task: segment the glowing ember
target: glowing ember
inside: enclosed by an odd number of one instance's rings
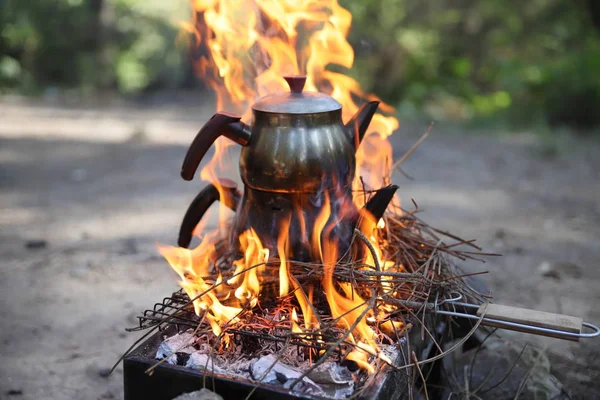
[[[374,100],[374,96],[363,93],[357,81],[340,73],[327,70],[329,64],[351,69],[355,54],[346,39],[351,23],[351,14],[332,0],[196,0],[191,2],[195,12],[193,23],[183,23],[184,28],[195,36],[198,46],[208,52],[209,57],[200,58],[196,64],[197,71],[217,93],[217,109],[241,115],[248,122],[251,116],[251,104],[259,97],[270,93],[288,91],[284,75],[307,75],[306,90],[328,93],[342,104],[343,120],[348,120],[358,109],[357,101]],[[278,263],[279,297],[294,296],[297,306],[291,306],[288,313],[293,333],[306,333],[320,328],[312,304],[317,290],[323,291],[333,318],[339,327],[350,332],[347,340],[356,345],[347,358],[353,360],[366,370],[374,371],[368,357],[375,356],[386,359],[379,349],[377,335],[366,321],[378,319],[372,308],[349,283],[335,282],[333,275],[340,255],[332,231],[344,215],[334,216],[329,207],[329,194],[325,192],[325,202],[309,233],[301,217],[301,232],[293,232],[293,239],[309,243],[313,258],[322,262],[324,272],[321,287],[302,288],[289,272],[291,239],[289,219],[280,226],[276,244]],[[243,256],[233,262],[234,272],[224,283],[221,277],[208,281],[206,277],[215,275],[211,263],[216,237],[227,235],[230,213],[221,206],[219,232],[195,231],[203,237],[200,245],[192,250],[164,246],[159,249],[180,278],[180,284],[193,300],[197,314],[204,310],[215,335],[221,334],[224,325],[237,322],[243,313],[259,305],[259,297],[265,278],[265,266],[271,256],[252,227],[239,236]],[[353,188],[362,192],[352,198],[358,209],[365,204],[362,189],[376,189],[388,183],[393,153],[387,138],[399,125],[395,118],[376,114],[365,137],[356,154],[357,170]],[[376,221],[367,213],[361,213],[361,230],[375,252],[365,251],[363,265],[387,269],[394,267],[394,262],[385,260],[379,233],[386,226],[383,219]],[[226,167],[237,163],[223,162],[226,148],[233,142],[221,137],[216,143],[215,156],[202,170],[201,178],[218,186],[217,179],[227,173]],[[401,324],[389,321],[382,325],[388,329],[401,328]],[[385,291],[388,286],[382,281],[379,290]],[[383,106],[384,111],[391,111],[391,107]],[[294,212],[302,217],[302,209]]]

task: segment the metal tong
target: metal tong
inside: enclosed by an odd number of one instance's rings
[[[510,306],[489,303],[475,304],[460,302],[462,295],[458,294],[455,298],[444,299],[440,302],[436,300],[433,306],[433,312],[437,314],[476,320],[481,320],[481,325],[558,338],[566,340],[577,341],[581,338],[591,338],[600,336],[600,327],[584,321],[582,318]],[[582,333],[584,327],[591,329],[594,332]]]

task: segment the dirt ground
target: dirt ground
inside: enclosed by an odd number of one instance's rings
[[[141,105],[114,104],[85,107],[75,104],[36,103],[4,98],[0,102],[0,304],[2,311],[0,335],[0,399],[119,399],[123,397],[122,368],[109,377],[105,373],[137,336],[123,330],[136,324],[135,316],[176,289],[175,276],[156,251],[156,242],[175,244],[179,224],[186,207],[203,184],[186,182],[179,177],[180,164],[191,139],[213,111],[200,97],[196,102],[171,100]],[[486,264],[468,263],[463,266],[468,271],[491,271],[484,279],[496,302],[580,316],[591,322],[600,323],[600,267],[600,141],[564,135],[548,139],[526,132],[508,135],[472,135],[438,123],[433,133],[402,167],[414,180],[395,174],[406,206],[412,197],[423,211],[422,218],[431,224],[467,238],[476,238],[486,251],[503,253],[503,257],[490,258]],[[564,375],[577,398],[585,398],[597,388],[600,338],[573,343],[518,334],[515,340],[546,346],[548,352],[570,366]],[[405,122],[392,139],[396,158],[408,150],[426,126]]]

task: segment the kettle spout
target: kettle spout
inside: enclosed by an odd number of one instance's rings
[[[372,101],[362,105],[352,118],[348,122],[345,126],[348,136],[351,138],[356,150],[359,146],[377,109],[380,102],[378,101]]]
[[[399,187],[396,185],[390,185],[378,190],[368,202],[364,205],[363,210],[367,211],[373,218],[376,223],[380,218],[382,218],[389,204],[392,200],[396,192]],[[363,229],[365,221],[362,216],[358,221],[356,228],[362,232],[366,234]]]
[[[372,225],[368,223],[363,212],[365,211],[372,217],[374,222],[377,223],[383,216],[389,204],[392,200],[398,188],[398,185],[389,185],[389,186],[379,189],[364,206],[361,211],[361,215],[358,220],[355,228],[368,237],[372,235],[369,229],[372,229]]]
[[[376,222],[377,221],[384,216],[385,211],[389,204],[392,200],[396,192],[399,187],[396,185],[390,185],[378,190],[372,198],[365,204],[364,208],[373,216]]]

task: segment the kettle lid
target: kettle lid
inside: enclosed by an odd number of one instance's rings
[[[323,93],[315,92],[303,92],[304,85],[306,81],[306,76],[285,76],[284,78],[290,87],[290,93],[280,93],[268,95],[261,98],[252,106],[253,110],[262,112],[273,113],[298,114],[304,114],[321,113],[339,110],[342,108],[341,104],[331,97]]]

